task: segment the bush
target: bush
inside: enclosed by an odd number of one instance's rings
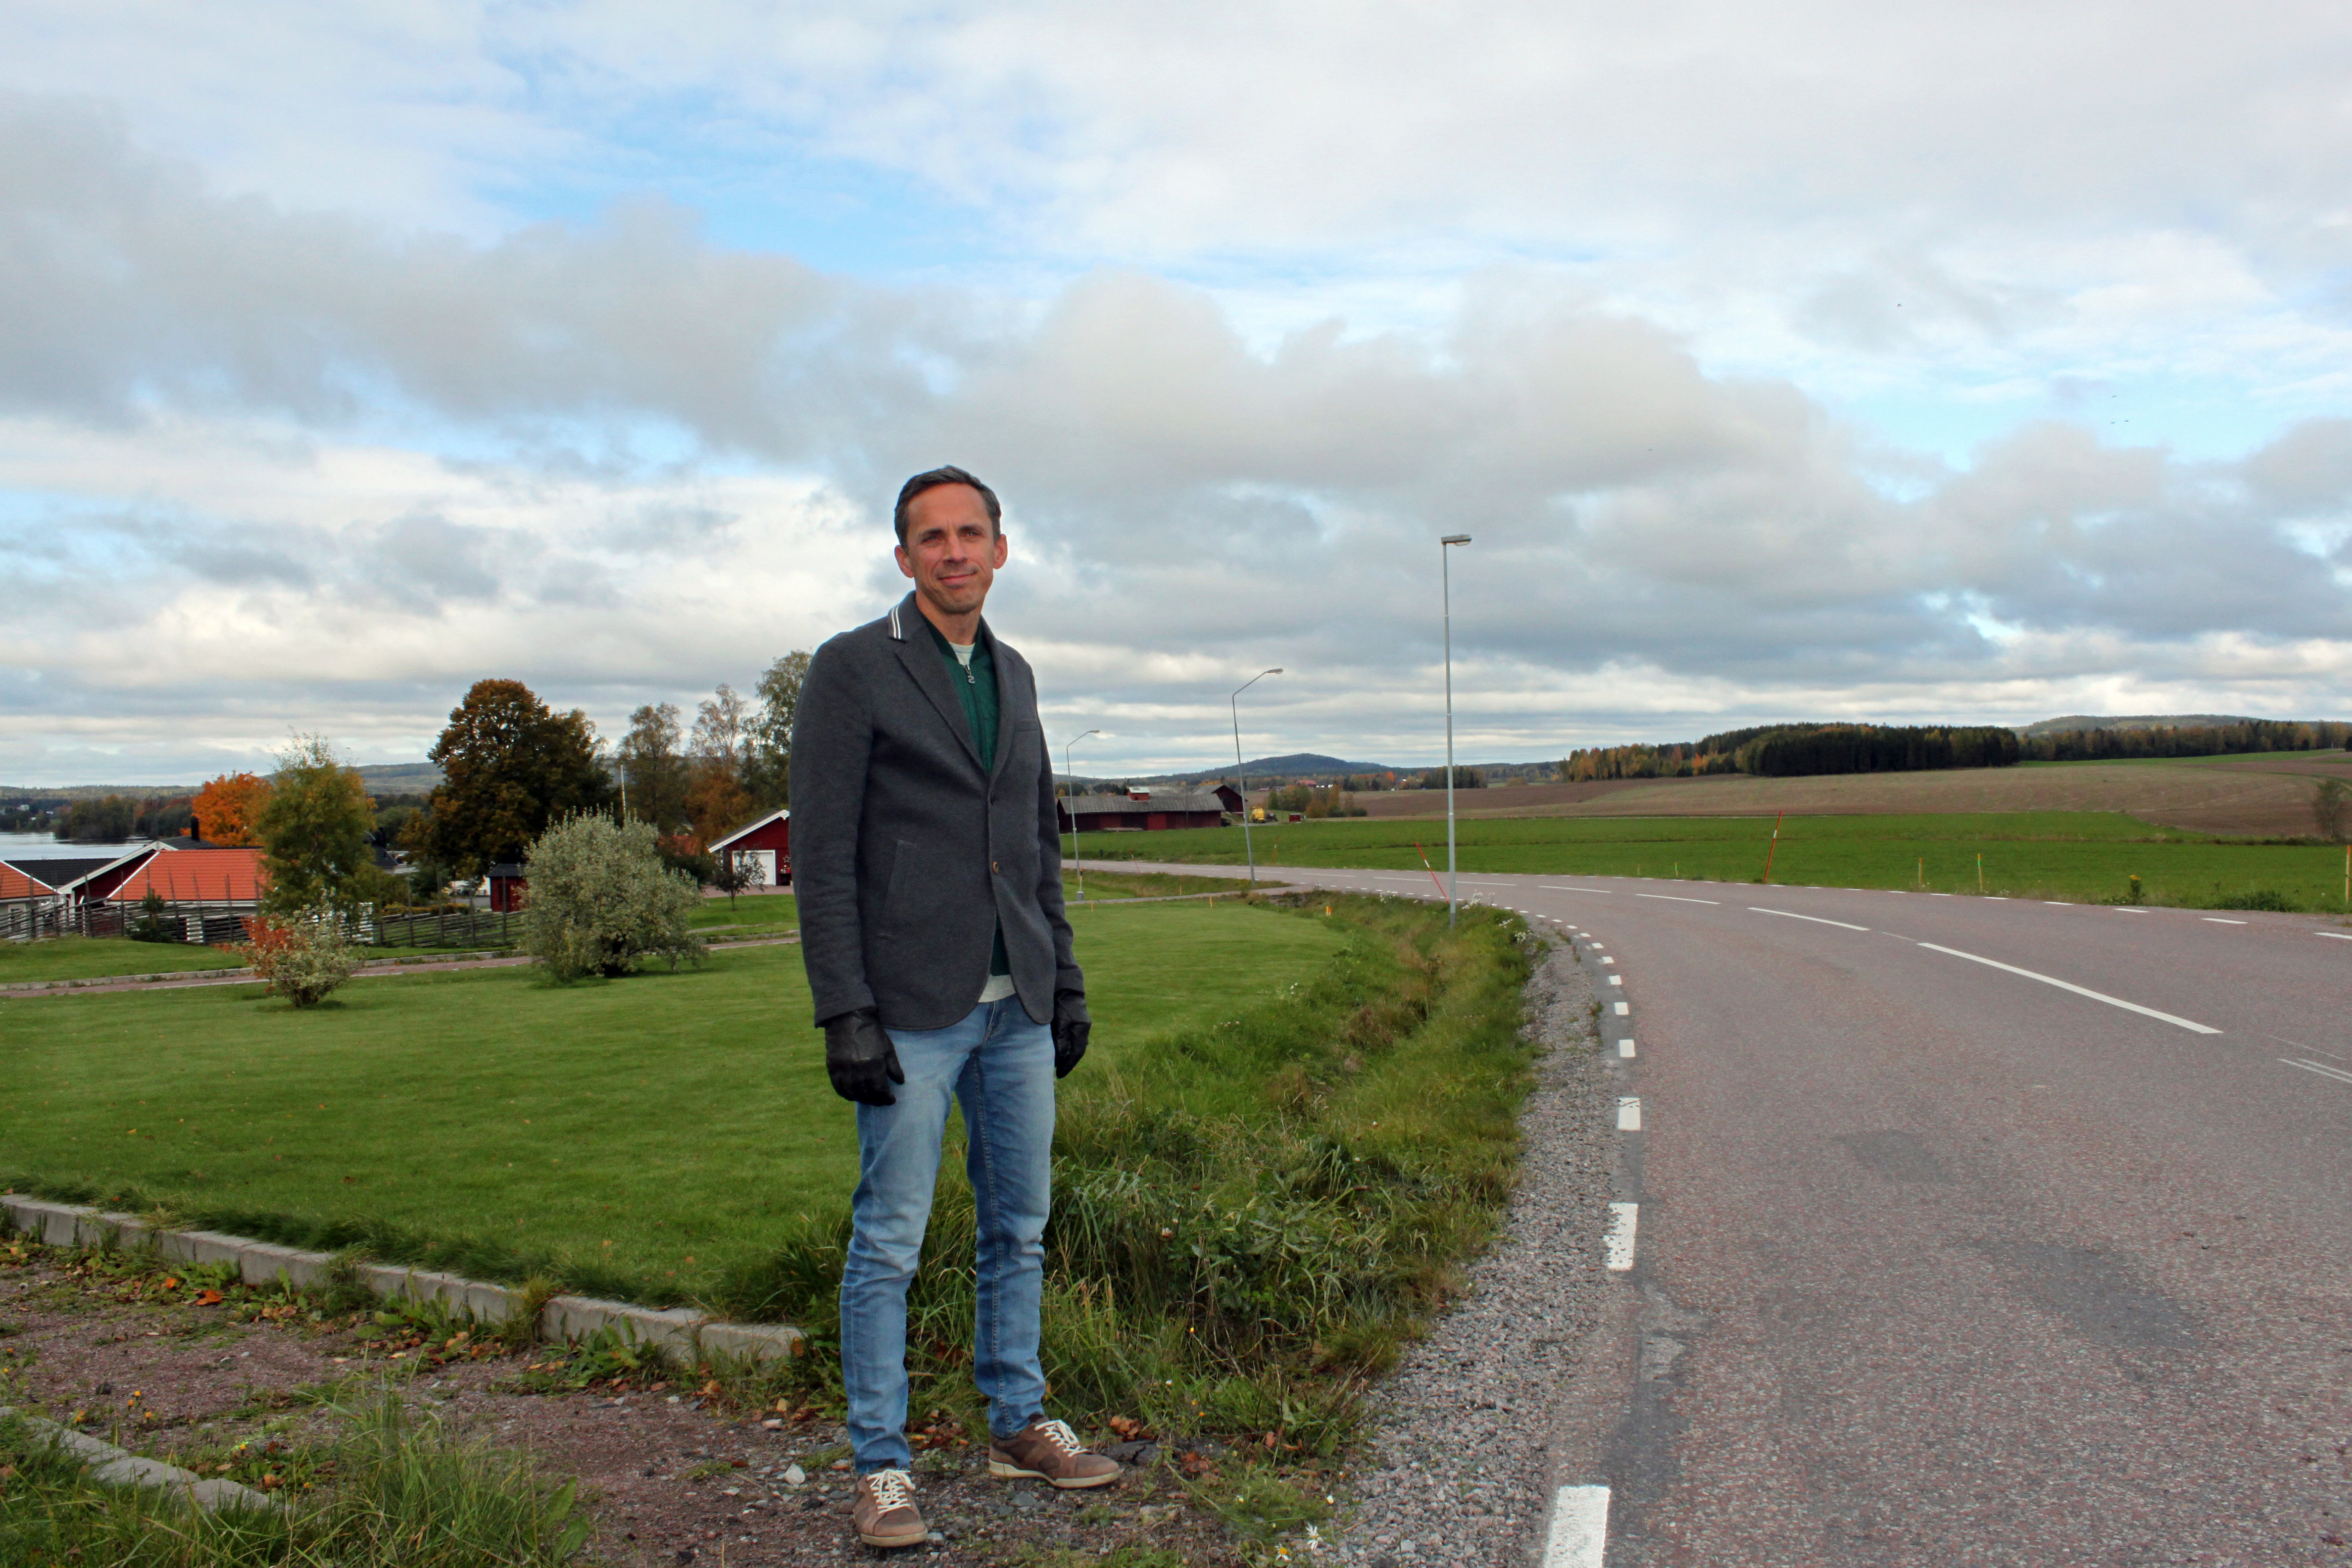
[[[313,1005],[345,983],[358,966],[355,951],[345,936],[340,918],[331,910],[317,908],[278,921],[258,916],[250,922],[251,939],[241,950],[257,974],[267,982],[268,994],[284,996],[299,1008]]]
[[[127,934],[132,942],[161,942],[176,939],[164,927],[165,903],[159,892],[151,887],[141,900],[141,918],[129,928]]]
[[[2256,889],[2242,892],[2220,896],[2214,900],[2211,907],[2229,910],[2286,912],[2294,912],[2296,906],[2280,890],[2273,889]]]
[[[529,889],[521,949],[545,964],[551,977],[563,984],[585,974],[618,975],[631,971],[644,953],[699,963],[705,948],[687,925],[699,895],[694,881],[665,867],[652,826],[641,822],[620,825],[603,816],[579,816],[556,823],[533,844],[525,860]]]

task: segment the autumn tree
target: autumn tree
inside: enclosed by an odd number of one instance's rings
[[[711,699],[699,703],[690,742],[686,812],[697,838],[705,846],[752,817],[757,804],[744,786],[750,744],[750,725],[755,714],[748,702],[723,682]]]
[[[345,765],[325,736],[298,736],[278,758],[265,804],[253,826],[261,844],[267,881],[264,907],[274,914],[342,908],[363,898],[376,870],[368,837],[373,826],[373,806],[356,771]]]
[[[412,823],[404,842],[425,858],[459,877],[477,877],[492,862],[517,861],[551,824],[567,816],[606,809],[613,791],[594,727],[581,710],[555,713],[520,681],[486,679],[472,687],[427,755],[441,768],[445,781],[432,792],[426,815]]]
[[[742,785],[756,807],[771,809],[789,804],[789,768],[792,729],[811,658],[806,650],[794,650],[777,658],[755,685],[757,706],[746,721]]]
[[[631,714],[630,727],[616,750],[628,818],[650,822],[660,835],[671,834],[688,820],[687,797],[690,782],[679,711],[675,703],[642,705]]]
[[[197,836],[214,844],[227,847],[250,847],[259,844],[253,825],[268,795],[268,782],[248,772],[220,774],[205,784],[192,800]]]

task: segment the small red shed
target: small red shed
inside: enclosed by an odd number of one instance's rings
[[[709,847],[714,856],[724,857],[735,863],[757,868],[756,886],[788,887],[792,883],[789,807],[776,811],[714,841]]]
[[[495,863],[488,867],[487,872],[489,886],[490,908],[493,912],[518,912],[524,907],[528,886],[524,865],[517,863]]]

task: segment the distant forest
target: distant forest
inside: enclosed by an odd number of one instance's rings
[[[2015,731],[1998,726],[1943,727],[1832,723],[1762,726],[1706,736],[1696,742],[1659,746],[1635,745],[1573,751],[1559,765],[1560,776],[1568,782],[1686,776],[1735,773],[1774,777],[2004,766],[2020,761],[2021,742]]]
[[[1808,724],[1765,726],[1723,732],[1689,743],[1618,746],[1574,751],[1558,765],[1560,778],[1569,782],[1738,773],[1773,777],[2008,766],[2018,763],[2199,756],[2340,749],[2352,744],[2352,722],[2242,720],[2221,723],[2085,729],[2022,735],[2008,728]]]
[[[2297,721],[2246,720],[2213,725],[2083,729],[2028,736],[2021,744],[2024,761],[2072,761],[2174,757],[2333,750],[2352,744],[2352,724],[2341,721]]]

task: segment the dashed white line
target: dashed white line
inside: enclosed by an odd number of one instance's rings
[[[1681,901],[1709,905],[1717,905],[1720,901],[1708,900],[1666,895],[1658,895],[1644,893],[1634,893],[1634,897],[1669,901]]]
[[[2326,931],[2315,931],[2311,934],[2329,939],[2352,941],[2352,934]]]
[[[2245,921],[2217,917],[2200,917],[2209,923],[2225,923],[2238,925],[2244,925],[2249,923]]]
[[[2335,1068],[2306,1060],[2285,1058],[2277,1058],[2284,1064],[2297,1067],[2352,1085],[2352,1074]]]
[[[1539,885],[1539,890],[1559,890],[1609,895],[1614,890],[1560,885]]]
[[[1867,932],[1870,928],[1842,921],[1796,913],[1792,911],[1750,906],[1749,911],[1796,919],[1839,927],[1851,931]]]
[[[1614,1015],[1620,1016],[1630,1016],[1630,1005],[1623,1001],[1619,1001],[1614,1004]]]
[[[1609,1271],[1626,1271],[1633,1268],[1635,1260],[1638,1205],[1632,1202],[1616,1201],[1610,1204],[1611,1215],[1610,1226],[1604,1238],[1604,1261]]]
[[[1571,1485],[1559,1487],[1549,1529],[1543,1568],[1603,1568],[1611,1489],[1605,1485]]]
[[[1621,1096],[1617,1102],[1617,1129],[1622,1131],[1639,1131],[1643,1128],[1641,1101],[1638,1097]]]
[[[1636,1043],[1631,1037],[1621,1039],[1618,1043],[1618,1054],[1621,1058],[1630,1059],[1636,1058]]]
[[[2117,906],[2115,912],[2135,914],[2144,914],[2150,912],[2146,910]]]
[[[1613,957],[1603,957],[1601,961],[1603,965],[1613,965],[1616,962]]]
[[[2028,978],[2095,1000],[2179,1026],[2196,1033],[2210,1035],[2221,1034],[2221,1030],[2164,1012],[2136,1004],[2041,973],[1974,954],[1928,942],[1920,942],[1919,946]]]

